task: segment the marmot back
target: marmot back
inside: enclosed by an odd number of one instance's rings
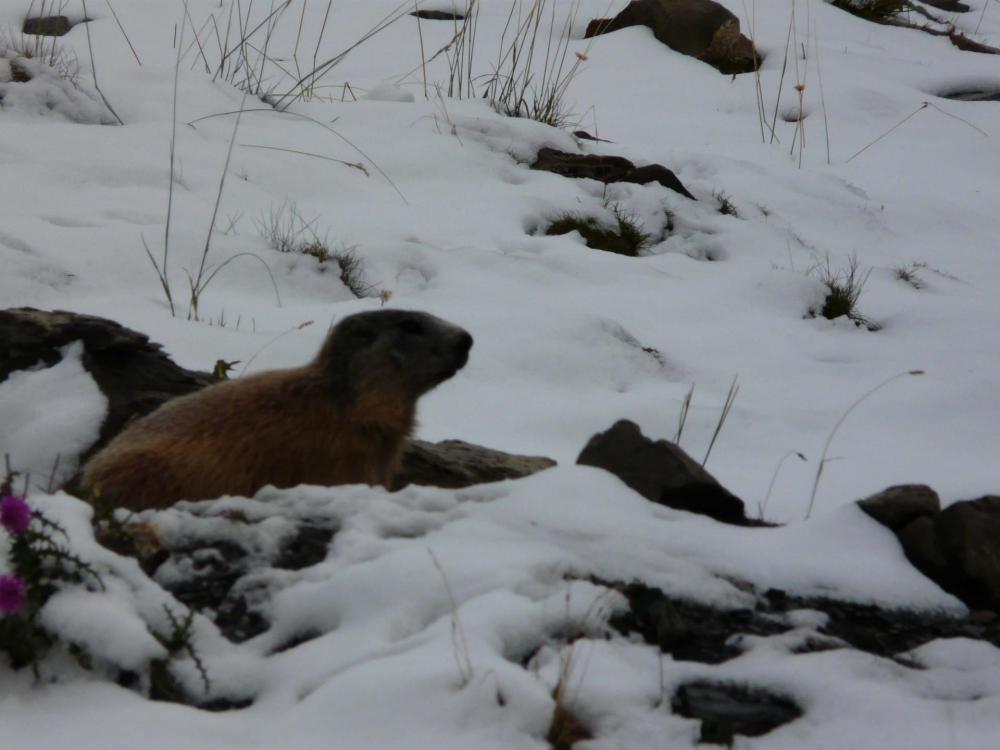
[[[250,496],[267,484],[288,488],[302,483],[326,485],[361,483],[388,485],[396,471],[406,442],[414,427],[416,400],[465,366],[473,341],[468,332],[439,318],[422,312],[386,310],[349,315],[331,330],[316,358],[305,367],[271,371],[220,383],[168,402],[146,417],[133,422],[85,465],[82,485],[134,510],[165,507],[181,499],[198,500],[228,495]]]

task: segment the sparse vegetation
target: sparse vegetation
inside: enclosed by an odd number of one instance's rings
[[[612,227],[604,226],[594,217],[584,217],[570,213],[564,214],[553,221],[546,230],[546,235],[561,235],[576,231],[583,237],[589,247],[632,257],[638,256],[650,243],[650,236],[641,229],[636,218],[626,212],[617,203],[609,206],[616,224]]]
[[[528,118],[556,127],[566,126],[573,120],[565,99],[567,89],[587,58],[587,52],[577,52],[570,56],[571,30],[576,18],[576,4],[560,25],[556,23],[554,7],[549,7],[549,0],[512,0],[506,24],[500,41],[498,59],[491,64],[492,72],[484,76],[473,76],[479,7],[476,0],[467,0],[464,19],[451,40],[423,63],[429,62],[443,53],[447,57],[450,69],[448,95],[458,98],[485,98],[500,112],[509,116]],[[551,24],[547,32],[542,27],[543,20]]]
[[[0,29],[0,58],[9,60],[14,81],[24,82],[30,79],[30,74],[23,61],[35,61],[47,67],[57,76],[75,87],[79,88],[80,64],[74,51],[62,45],[57,37],[24,34],[8,28]]]
[[[724,190],[713,191],[713,196],[716,200],[718,204],[718,212],[723,215],[731,216],[735,218],[739,218],[739,214],[729,195]]]
[[[864,327],[870,330],[877,330],[878,326],[861,314],[858,308],[859,300],[872,270],[862,271],[857,256],[852,255],[846,268],[841,270],[834,270],[827,255],[823,261],[816,263],[809,272],[815,274],[827,289],[822,307],[810,311],[813,317],[821,316],[831,320],[842,317],[846,317],[860,327]]]
[[[906,265],[902,265],[895,268],[893,273],[895,278],[905,283],[918,290],[923,289],[926,285],[924,281],[920,278],[919,273],[928,267],[926,263],[914,261]]]
[[[193,644],[193,634],[192,630],[195,614],[194,610],[189,610],[186,616],[180,618],[164,603],[163,610],[170,627],[169,633],[164,634],[154,633],[155,637],[166,650],[168,654],[167,658],[153,660],[150,664],[150,697],[154,699],[186,703],[190,702],[185,692],[174,677],[170,670],[171,663],[178,658],[189,657],[200,675],[205,693],[210,691],[211,685],[205,665]]]
[[[371,284],[367,283],[364,277],[364,261],[357,253],[355,247],[343,246],[331,248],[327,233],[320,235],[316,228],[319,218],[306,219],[296,205],[287,201],[278,208],[271,211],[255,221],[258,231],[277,252],[294,253],[314,258],[321,267],[333,262],[338,267],[340,281],[358,298],[373,296],[376,292]]]

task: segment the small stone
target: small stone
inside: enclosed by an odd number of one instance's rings
[[[928,486],[920,484],[892,486],[878,493],[858,502],[859,507],[875,520],[892,530],[897,532],[919,517],[933,515],[940,511],[940,500],[936,492]]]
[[[24,21],[22,28],[22,34],[58,37],[63,36],[69,32],[73,25],[66,16],[56,15],[58,16],[48,16],[28,18]]]

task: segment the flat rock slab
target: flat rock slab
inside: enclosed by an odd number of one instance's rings
[[[450,488],[460,488],[480,484],[524,477],[556,465],[554,460],[544,457],[511,454],[458,440],[448,440],[435,443],[413,440],[406,448],[400,470],[394,480],[392,489],[399,489],[411,484]]]
[[[603,183],[626,182],[641,184],[656,182],[691,199],[696,200],[672,171],[662,165],[656,164],[637,167],[629,160],[623,157],[581,154],[566,152],[547,147],[539,150],[535,162],[530,165],[532,169],[552,172],[566,177],[594,179]]]

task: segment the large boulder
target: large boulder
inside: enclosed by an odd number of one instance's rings
[[[711,0],[633,0],[624,10],[612,19],[594,19],[587,28],[586,36],[593,36],[618,30],[629,26],[644,25],[651,29],[658,40],[680,53],[694,57],[711,65],[726,74],[753,72],[759,65],[759,60],[751,40],[741,34],[738,18],[723,6]]]
[[[605,432],[594,435],[579,455],[577,464],[602,468],[617,476],[630,487],[651,501],[673,508],[706,515],[722,522],[740,525],[753,525],[745,515],[743,502],[732,494],[676,444],[663,440],[654,441],[644,436],[636,423],[621,419]]]

